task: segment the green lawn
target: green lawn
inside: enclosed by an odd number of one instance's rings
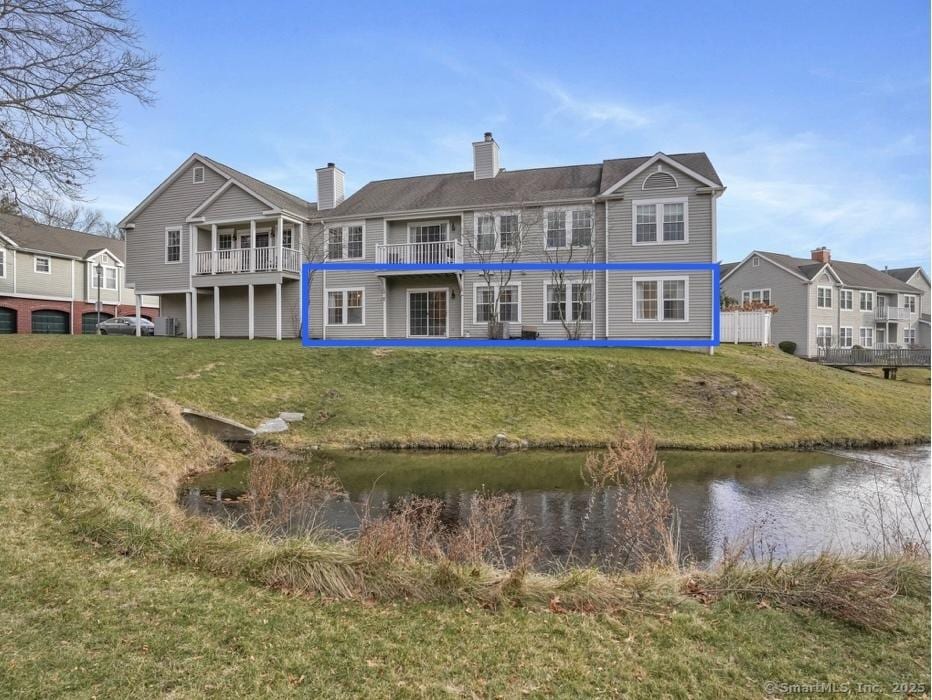
[[[289,440],[335,443],[485,444],[498,430],[537,443],[600,442],[622,417],[651,425],[665,444],[698,447],[838,440],[897,440],[928,436],[928,388],[827,370],[769,351],[726,348],[716,358],[659,351],[540,351],[510,354],[479,351],[396,351],[383,356],[366,351],[306,351],[292,343],[29,337],[0,337],[0,517],[5,526],[0,547],[0,695],[7,696],[303,696],[497,696],[762,697],[766,681],[880,682],[889,692],[894,682],[929,683],[929,607],[911,598],[896,599],[896,630],[871,633],[819,615],[764,609],[737,601],[677,607],[663,614],[559,614],[518,608],[494,613],[452,605],[334,603],[294,597],[191,569],[120,555],[75,538],[69,523],[57,519],[51,459],[89,417],[123,397],[147,391],[251,422],[285,409],[308,410],[309,418]]]

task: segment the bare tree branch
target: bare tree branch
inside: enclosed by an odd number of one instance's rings
[[[34,196],[30,198],[30,206],[27,213],[28,217],[40,223],[63,228],[106,236],[107,238],[122,239],[123,235],[115,223],[108,221],[101,210],[82,206],[78,204],[69,204],[59,198],[47,196]]]
[[[84,185],[93,173],[98,154],[96,142],[100,136],[116,139],[115,117],[119,98],[129,96],[146,105],[154,99],[150,87],[156,67],[155,58],[140,51],[138,32],[122,0],[20,0],[0,2],[0,196],[18,205],[26,213],[49,195],[80,200]]]

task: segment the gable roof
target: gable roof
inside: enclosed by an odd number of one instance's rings
[[[125,241],[42,224],[21,216],[10,214],[0,214],[0,232],[20,247],[33,251],[58,255],[84,260],[106,249],[122,262],[125,258]]]
[[[472,171],[418,176],[371,181],[335,208],[321,213],[323,218],[337,218],[424,210],[463,209],[523,204],[536,204],[593,198],[605,191],[607,181],[611,186],[657,156],[645,156],[637,158],[606,160],[601,163],[514,170],[501,170],[496,177],[476,180]],[[720,181],[705,153],[669,155],[672,160],[720,185]]]
[[[826,264],[807,258],[800,258],[783,254],[764,251],[753,251],[741,264],[756,254],[811,282],[826,266],[844,286],[853,288],[906,293],[915,293],[917,290],[892,276],[867,264],[836,260],[832,260]]]
[[[735,269],[741,262],[731,262],[729,263],[720,263],[720,275],[723,277],[728,274],[731,270]]]
[[[679,165],[715,185],[722,186],[722,182],[707,155],[703,152],[694,153],[676,154],[668,155],[660,153],[654,155],[610,160],[603,161],[603,174],[599,192],[607,192],[636,173],[642,168],[659,159],[670,161],[675,165]]]
[[[224,164],[199,154],[194,154],[200,159],[228,178],[244,186],[262,198],[270,202],[275,206],[306,218],[316,213],[317,209],[316,203],[309,202],[297,196],[255,178]]]
[[[917,272],[921,274],[928,284],[930,279],[921,266],[912,266],[914,267],[896,268],[888,269],[884,270],[885,273],[905,283],[909,281]]]

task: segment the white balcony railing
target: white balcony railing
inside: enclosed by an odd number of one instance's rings
[[[463,259],[463,248],[460,241],[438,241],[437,242],[376,245],[376,263],[402,264],[440,264],[461,263]]]
[[[910,312],[908,308],[891,306],[886,306],[882,307],[878,307],[875,312],[875,319],[878,321],[893,321],[910,320]]]
[[[216,250],[196,252],[195,273],[199,275],[210,274],[260,272],[278,271],[278,248],[272,247],[261,247],[259,248]],[[300,255],[298,250],[284,248],[282,252],[282,270],[295,273],[300,272]]]

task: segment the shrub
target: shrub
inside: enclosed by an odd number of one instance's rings
[[[797,346],[796,342],[790,341],[781,341],[778,345],[779,349],[784,352],[788,354],[795,354]]]

